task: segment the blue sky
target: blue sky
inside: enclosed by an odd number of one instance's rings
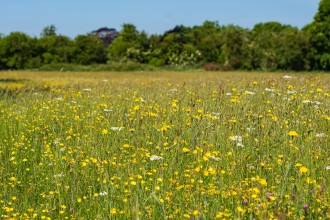
[[[102,27],[114,28],[120,31],[123,23],[131,23],[135,25],[139,31],[143,30],[150,34],[161,34],[165,31],[174,28],[175,25],[180,24],[187,26],[202,25],[205,20],[218,21],[220,25],[234,24],[246,28],[252,28],[255,24],[260,22],[275,21],[285,24],[289,24],[300,28],[312,21],[314,16],[317,11],[319,0],[93,0],[2,0],[0,8],[0,33],[7,35],[11,32],[16,31],[21,31],[31,36],[35,36],[39,37],[41,32],[44,27],[54,24],[58,28],[58,33],[73,38],[80,34],[84,34]]]

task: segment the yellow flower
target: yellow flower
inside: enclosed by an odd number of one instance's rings
[[[102,134],[108,134],[108,130],[107,129],[103,129],[102,132]]]
[[[237,208],[237,211],[242,213],[243,212],[245,211],[239,206]]]
[[[294,137],[298,137],[299,136],[297,132],[295,131],[291,131],[287,134],[290,136]]]
[[[189,152],[190,150],[189,149],[184,147],[183,149],[182,147],[182,151],[185,153]]]
[[[302,173],[306,173],[310,170],[309,169],[303,166],[301,166],[299,170],[301,174]]]
[[[262,177],[259,181],[260,184],[263,185],[267,185],[267,183],[266,179],[262,179]]]
[[[137,183],[135,181],[131,181],[130,183],[132,186],[136,186]]]

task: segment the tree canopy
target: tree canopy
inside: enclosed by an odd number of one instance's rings
[[[321,0],[313,21],[301,29],[274,21],[256,24],[252,29],[248,29],[233,25],[221,26],[217,21],[205,21],[202,25],[190,27],[179,25],[159,35],[155,34],[149,35],[144,31],[139,31],[133,24],[125,23],[119,32],[113,28],[104,27],[83,35],[78,35],[74,40],[58,34],[55,25],[46,26],[42,31],[39,38],[29,36],[20,32],[13,32],[6,36],[0,34],[0,69],[20,69],[37,68],[45,64],[72,63],[86,65],[111,62],[126,63],[132,62],[157,66],[174,66],[178,67],[191,66],[202,66],[208,63],[217,65],[224,69],[265,70],[285,70],[302,71],[315,70],[330,71],[330,0]]]

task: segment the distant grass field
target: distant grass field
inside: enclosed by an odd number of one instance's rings
[[[227,219],[330,219],[330,150],[329,146],[330,100],[330,75],[317,74],[221,72],[80,72],[0,72],[0,213],[1,219]]]

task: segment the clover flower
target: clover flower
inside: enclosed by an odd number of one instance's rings
[[[106,196],[108,194],[105,190],[104,192],[100,192],[99,195],[100,196]]]
[[[271,92],[275,92],[276,90],[275,89],[265,88],[265,91]]]
[[[121,131],[123,129],[119,127],[111,127],[110,129],[114,131]]]
[[[304,204],[303,207],[304,210],[308,210],[309,208],[308,204]]]
[[[250,91],[246,91],[243,93],[250,95],[254,95],[255,93]]]
[[[323,133],[318,133],[320,134],[316,134],[317,139],[318,138],[325,137],[325,134]]]
[[[211,156],[208,157],[216,161],[220,161],[222,159],[217,157]]]
[[[150,160],[153,161],[158,160],[162,160],[163,158],[163,157],[155,155],[151,155],[153,156],[150,156]]]

